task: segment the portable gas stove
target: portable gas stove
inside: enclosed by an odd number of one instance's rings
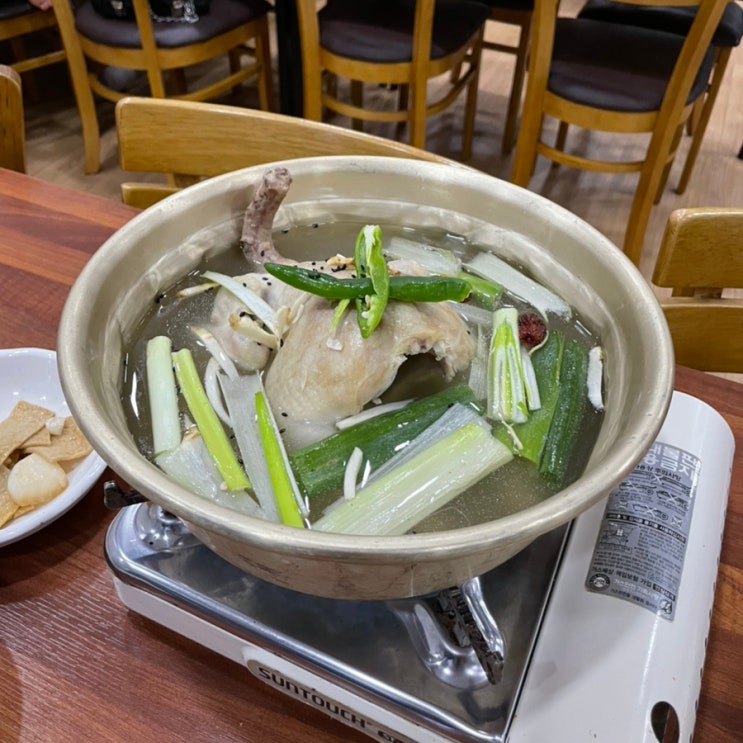
[[[247,667],[257,679],[379,740],[406,743],[485,742],[538,743],[688,741],[693,730],[728,492],[734,444],[732,434],[719,414],[694,398],[676,392],[660,437],[632,474],[609,496],[566,527],[544,535],[509,561],[482,576],[435,595],[384,602],[361,602],[325,599],[283,589],[253,577],[228,564],[196,540],[178,519],[147,502],[122,509],[110,526],[104,550],[124,605]]]

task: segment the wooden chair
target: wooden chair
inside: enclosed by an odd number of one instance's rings
[[[29,56],[23,42],[23,36],[56,26],[56,19],[52,11],[42,11],[37,9],[25,0],[4,0],[0,5],[0,42],[9,41],[15,60],[10,66],[20,74],[65,61],[66,56],[64,49],[60,48]]]
[[[302,53],[304,117],[321,122],[324,108],[357,121],[407,122],[410,143],[417,148],[425,148],[427,118],[444,110],[466,89],[466,100],[463,139],[463,159],[469,158],[471,151],[484,25],[489,11],[483,4],[460,0],[401,0],[392,3],[375,0],[330,0],[319,12],[316,0],[296,0]],[[366,84],[398,86],[401,93],[399,108],[394,110],[364,107],[362,86]],[[441,88],[433,101],[429,101],[428,82],[439,77]],[[340,95],[339,79],[350,80],[350,100]]]
[[[514,45],[499,41],[484,40],[483,49],[507,53],[514,55],[514,66],[503,135],[501,145],[502,154],[506,155],[512,151],[515,139],[528,61],[528,54],[534,6],[533,0],[482,0],[490,9],[489,19],[492,23],[513,26],[518,29],[518,40]]]
[[[329,155],[378,155],[404,157],[458,165],[451,160],[393,140],[327,124],[279,114],[232,106],[174,100],[128,97],[116,105],[116,122],[121,166],[124,171],[165,173],[171,181],[168,185],[145,183],[123,183],[122,200],[129,205],[144,208],[174,192],[183,185],[248,166],[301,157]]]
[[[21,79],[18,73],[11,67],[4,65],[0,65],[0,167],[6,168],[24,173],[26,169],[25,155],[24,114]]]
[[[212,0],[209,13],[200,18],[198,23],[165,22],[159,23],[151,21],[148,0],[133,0],[136,21],[103,18],[95,12],[88,0],[74,10],[69,0],[55,0],[54,8],[67,53],[72,81],[82,122],[86,173],[98,172],[100,165],[100,135],[93,94],[115,103],[126,95],[104,84],[94,68],[88,69],[88,60],[96,65],[145,71],[151,95],[157,98],[171,97],[189,100],[208,100],[228,91],[248,78],[256,77],[260,107],[266,110],[274,109],[274,99],[267,14],[272,7],[262,0]],[[184,69],[223,55],[229,59],[229,73],[217,79],[208,78],[202,87],[187,92]],[[164,75],[172,72],[174,86],[170,94],[166,89]],[[241,57],[248,54],[253,63],[242,66]],[[166,124],[169,133],[173,129]]]
[[[743,8],[735,2],[728,2],[711,40],[714,51],[714,66],[704,94],[697,99],[693,113],[689,118],[687,127],[692,138],[680,179],[676,188],[677,193],[682,194],[687,188],[717,96],[721,86],[733,48],[739,45],[743,36]],[[687,34],[695,16],[695,8],[659,6],[636,6],[629,3],[610,0],[588,0],[577,17],[634,25],[683,35]]]
[[[517,185],[527,186],[533,171],[537,153],[559,163],[587,170],[624,173],[639,172],[639,180],[628,219],[623,250],[635,264],[639,263],[645,231],[653,203],[663,184],[686,122],[697,99],[703,94],[713,63],[713,55],[708,46],[728,0],[664,0],[664,5],[699,7],[687,37],[637,27],[586,19],[556,18],[556,0],[536,0],[527,88],[511,179]],[[571,124],[588,129],[624,134],[650,133],[650,139],[642,160],[620,162],[592,159],[565,151],[566,128]],[[541,136],[544,116],[552,117],[560,122],[556,144],[551,147]],[[630,0],[638,4],[648,4],[654,0]]]
[[[733,289],[743,290],[743,208],[688,208],[672,211],[667,224],[652,278],[654,285],[673,289],[672,297],[661,300],[674,343],[677,363],[710,372],[743,373],[743,294],[737,291],[737,298],[723,296],[723,291]]]

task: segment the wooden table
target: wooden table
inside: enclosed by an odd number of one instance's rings
[[[255,741],[323,743],[370,740],[365,736],[261,684],[243,668],[127,610],[117,599],[103,557],[103,537],[112,516],[102,505],[102,481],[116,478],[108,471],[78,506],[41,532],[0,550],[0,742],[5,743],[95,743],[146,740],[161,743],[225,743]],[[75,192],[0,169],[0,347],[55,347],[56,327],[68,289],[91,254],[116,229],[136,213],[128,207],[87,194]],[[722,413],[735,433],[737,446],[729,508],[694,743],[730,743],[741,740],[743,725],[743,389],[736,384],[679,367],[676,388],[703,399]]]

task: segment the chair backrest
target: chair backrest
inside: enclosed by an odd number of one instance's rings
[[[22,36],[56,26],[56,18],[52,11],[40,11],[27,3],[16,0],[11,0],[0,7],[0,42],[9,41],[16,57],[11,65],[17,72],[22,73],[64,61],[66,57],[64,49],[60,48],[51,50],[47,49],[27,54],[22,42]]]
[[[681,135],[681,128],[691,114],[694,102],[704,91],[713,59],[708,47],[728,0],[663,0],[666,6],[697,8],[695,18],[686,37],[677,51],[678,38],[634,26],[614,24],[571,18],[556,18],[556,0],[536,0],[527,88],[511,180],[518,185],[527,185],[532,175],[537,154],[571,167],[600,172],[640,173],[627,223],[623,245],[624,252],[638,266],[650,212],[663,187]],[[651,133],[644,157],[640,159],[604,159],[567,150],[564,145],[568,125],[618,134]],[[557,144],[552,145],[541,137],[543,117],[560,119]],[[602,68],[593,63],[603,49],[616,57],[601,60]],[[655,66],[657,61],[673,67],[669,77]],[[658,4],[657,0],[628,0],[632,5]],[[616,99],[626,91],[630,94],[627,104]],[[644,75],[644,62],[655,60]],[[591,95],[591,81],[596,81],[595,96]],[[645,100],[635,95],[638,91],[648,93]],[[637,48],[633,50],[630,35],[637,40]],[[621,47],[608,42],[621,38]],[[555,48],[556,29],[560,44]],[[662,84],[654,88],[653,79]]]
[[[104,18],[88,3],[77,4],[74,0],[54,0],[54,9],[68,55],[68,65],[82,124],[86,173],[96,173],[100,167],[100,131],[94,95],[115,103],[125,96],[118,85],[98,73],[101,67],[145,71],[152,97],[165,97],[167,93],[187,100],[210,100],[235,89],[248,78],[256,77],[259,106],[266,110],[273,110],[273,78],[271,64],[268,12],[271,6],[261,0],[212,0],[209,13],[195,23],[152,23],[148,0],[132,0],[136,22]],[[210,66],[206,74],[186,77],[185,69],[224,56],[230,65]],[[166,91],[163,75],[166,71],[173,90]]]
[[[21,78],[15,70],[5,65],[0,65],[0,167],[6,168],[20,172],[25,172],[25,140],[24,117]]]
[[[318,122],[246,108],[190,101],[128,97],[116,105],[116,121],[121,166],[124,171],[151,172],[187,176],[179,182],[186,183],[253,165],[294,158],[327,155],[380,155],[415,158],[461,166],[448,159],[395,141]],[[122,185],[122,198],[128,204],[141,207],[147,206],[178,189],[172,186],[158,186],[131,183]]]
[[[672,289],[672,296],[661,301],[674,343],[677,363],[706,371],[733,373],[743,373],[743,256],[743,208],[690,208],[675,210],[669,217],[652,278],[656,286]]]
[[[408,123],[409,141],[420,149],[425,147],[427,117],[441,112],[456,100],[460,92],[466,90],[465,121],[462,148],[464,160],[470,156],[473,131],[483,32],[488,13],[487,7],[477,2],[437,3],[433,0],[417,0],[413,3],[373,2],[321,3],[314,0],[295,0],[301,46],[304,118],[320,121],[326,110],[351,119],[357,128],[362,121]],[[364,101],[363,84],[397,86],[400,93],[397,107],[372,105]],[[350,97],[341,91],[338,79],[350,81]],[[442,85],[428,90],[427,81],[439,77]]]

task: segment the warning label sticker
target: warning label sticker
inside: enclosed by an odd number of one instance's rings
[[[679,448],[656,441],[634,472],[610,494],[586,580],[586,588],[590,591],[614,596],[635,603],[671,621],[674,617],[701,463],[699,458]]]

